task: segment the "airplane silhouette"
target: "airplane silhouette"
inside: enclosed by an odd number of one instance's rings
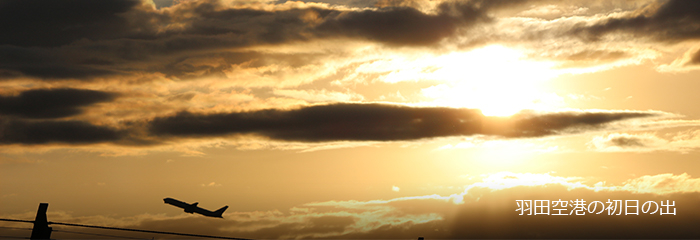
[[[225,206],[213,212],[202,208],[198,207],[198,202],[191,204],[186,203],[172,198],[166,198],[162,200],[166,203],[184,209],[184,212],[189,213],[198,213],[205,216],[223,218],[222,215],[224,211],[229,207]]]

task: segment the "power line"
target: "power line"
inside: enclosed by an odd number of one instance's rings
[[[32,230],[32,228],[25,228],[9,227],[4,227],[0,226],[0,228],[7,229],[22,230]]]
[[[79,234],[90,235],[99,236],[110,237],[126,239],[145,239],[147,238],[142,238],[130,237],[113,235],[103,234],[92,233],[80,232],[71,231],[63,230],[55,230],[54,228],[53,232],[61,232]]]
[[[0,239],[31,239],[27,237],[26,237],[6,236],[2,235],[0,235]],[[22,230],[33,230],[30,228],[24,228],[12,227],[8,227],[0,226],[0,228],[5,229]]]
[[[194,234],[178,233],[172,232],[158,231],[135,229],[108,227],[98,226],[78,224],[67,223],[55,222],[50,222],[50,221],[46,224],[52,224],[69,226],[82,227],[104,229],[126,231],[141,232],[161,234],[175,235],[192,237],[209,238],[223,239],[242,240],[250,240],[248,239],[217,236]],[[10,219],[0,218],[0,221],[22,222],[29,223],[34,223],[35,221],[22,220],[14,219]]]
[[[31,239],[28,237],[23,237],[7,236],[0,236],[0,238],[5,239]]]
[[[10,219],[0,218],[0,221],[4,221],[19,222],[34,223],[34,221],[24,220]]]
[[[204,235],[194,234],[190,234],[170,232],[158,231],[145,230],[135,229],[121,228],[109,227],[97,226],[77,224],[66,223],[54,222],[48,222],[48,224],[64,225],[68,226],[72,226],[92,228],[106,229],[115,230],[128,231],[141,232],[152,233],[163,234],[176,235],[192,237],[211,238],[224,239],[243,240],[247,240],[249,239],[237,238],[226,237],[216,236]]]
[[[1,235],[0,235],[0,239],[31,239],[27,237],[7,236]],[[24,228],[6,227],[0,227],[0,228],[5,229],[22,230],[33,230],[30,228]]]

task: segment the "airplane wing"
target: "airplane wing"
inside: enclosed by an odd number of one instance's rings
[[[198,208],[194,211],[205,216],[212,217],[223,218],[222,214],[228,207],[229,206],[225,206],[213,212],[205,209],[199,208]]]
[[[195,212],[201,214],[201,215],[210,216],[214,215],[214,212],[201,208],[197,207],[199,208],[195,209]]]

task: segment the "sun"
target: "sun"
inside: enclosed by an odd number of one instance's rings
[[[494,45],[467,52],[456,52],[434,58],[433,63],[440,68],[433,72],[435,78],[445,81],[441,84],[422,89],[422,95],[433,99],[433,103],[444,106],[466,108],[479,108],[485,116],[508,116],[525,109],[538,110],[550,110],[561,105],[562,98],[553,93],[542,92],[542,87],[549,80],[557,76],[558,72],[552,69],[552,63],[527,60],[521,52],[501,46]]]

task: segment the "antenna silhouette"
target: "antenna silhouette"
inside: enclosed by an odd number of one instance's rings
[[[48,203],[40,203],[35,219],[34,224],[30,238],[33,239],[50,239],[51,231],[52,233],[52,228],[48,226],[48,224],[46,212],[48,208]]]

